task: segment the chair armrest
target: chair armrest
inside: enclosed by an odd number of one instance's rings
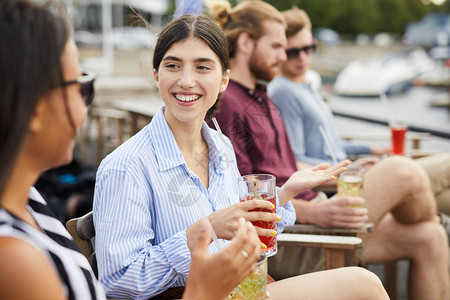
[[[282,233],[307,234],[312,234],[343,235],[351,235],[353,236],[359,233],[363,233],[372,232],[374,228],[374,223],[366,222],[363,227],[359,228],[323,228],[315,225],[309,224],[295,224],[291,226],[287,226]]]
[[[320,248],[352,250],[357,248],[362,245],[362,241],[359,237],[340,236],[322,235],[300,234],[296,234],[282,233],[277,236],[277,242],[281,244],[302,247],[309,247]]]

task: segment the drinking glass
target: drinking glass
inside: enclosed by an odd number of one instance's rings
[[[240,201],[259,200],[264,200],[269,201],[273,204],[274,208],[269,210],[264,210],[272,213],[276,213],[276,189],[275,176],[268,174],[252,174],[243,176],[238,179]],[[267,246],[267,249],[263,250],[266,256],[271,256],[276,254],[277,250],[277,242],[276,235],[271,236],[259,236],[261,242]],[[276,221],[266,222],[268,221],[254,221],[251,223],[255,226],[276,231]],[[253,211],[261,211],[261,209],[250,210]]]
[[[233,291],[228,298],[230,300],[266,300],[267,272],[267,257],[262,253],[259,259],[254,268],[253,272],[244,279]]]
[[[337,190],[338,196],[345,197],[363,197],[363,178],[364,168],[350,168],[339,175],[338,179],[338,183]],[[350,205],[357,207],[360,205]]]
[[[400,123],[395,124],[390,126],[391,131],[391,135],[392,153],[395,155],[404,155],[405,153],[405,142],[406,134],[408,129],[406,125],[401,123]]]

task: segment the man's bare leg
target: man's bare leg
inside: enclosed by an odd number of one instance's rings
[[[337,269],[306,274],[278,281],[268,285],[268,290],[271,296],[270,299],[295,300],[300,299],[304,300],[311,299],[343,299],[348,300],[355,299],[389,299],[389,298],[378,277],[374,274],[366,269],[355,267]]]
[[[409,277],[409,291],[410,299],[449,299],[448,248],[447,236],[436,215],[436,206],[427,176],[421,168],[407,159],[399,157],[393,157],[378,164],[368,171],[364,179],[364,186],[366,206],[369,210],[369,218],[375,225],[375,231],[362,237],[364,241],[364,256],[368,263],[384,262],[399,259],[409,259],[411,263]]]
[[[364,241],[364,255],[366,263],[377,263],[390,261],[400,259],[409,259],[410,263],[408,286],[409,299],[449,299],[448,249],[447,245],[447,236],[444,229],[438,222],[432,221],[419,222],[415,224],[402,224],[397,221],[388,213],[376,227],[375,231],[363,237]]]
[[[421,221],[426,221],[433,220],[437,212],[436,204],[429,180],[427,175],[422,168],[409,159],[397,156],[386,159],[375,165],[367,171],[364,177],[364,194],[366,202],[365,206],[369,209],[369,220],[377,224],[386,213],[391,212],[396,220],[402,223],[415,223]]]

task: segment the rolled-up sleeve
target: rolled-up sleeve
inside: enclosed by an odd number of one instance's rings
[[[277,186],[277,197],[276,199],[277,203],[277,207],[276,211],[277,213],[281,218],[281,220],[277,222],[277,232],[280,233],[283,231],[286,226],[290,226],[294,224],[296,220],[296,213],[292,203],[289,200],[284,206],[280,206],[279,202],[278,193],[279,189]]]
[[[147,299],[160,293],[171,286],[181,286],[185,284],[189,269],[191,259],[187,244],[185,231],[178,232],[157,245],[154,245],[155,233],[153,229],[155,218],[150,209],[151,201],[151,187],[141,187],[136,182],[134,176],[121,171],[109,170],[105,171],[99,170],[96,183],[93,212],[96,232],[96,251],[99,274],[99,279],[105,288],[108,296],[119,299]],[[161,219],[165,216],[157,216]]]

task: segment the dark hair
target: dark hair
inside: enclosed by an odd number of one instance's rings
[[[184,15],[179,18],[174,20],[167,25],[165,27],[159,35],[154,51],[153,62],[153,67],[157,72],[164,56],[168,49],[175,43],[190,37],[196,37],[204,41],[218,57],[221,63],[223,75],[229,68],[228,43],[225,35],[214,21],[205,16]],[[208,111],[206,115],[206,119],[209,120],[217,110],[220,104],[221,94],[219,94],[215,103]]]
[[[68,27],[63,19],[55,16],[46,8],[21,0],[0,0],[0,7],[0,153],[0,199],[3,193],[5,185],[26,135],[30,121],[40,97],[47,92],[58,83],[62,82],[62,70],[60,58],[69,36]]]

